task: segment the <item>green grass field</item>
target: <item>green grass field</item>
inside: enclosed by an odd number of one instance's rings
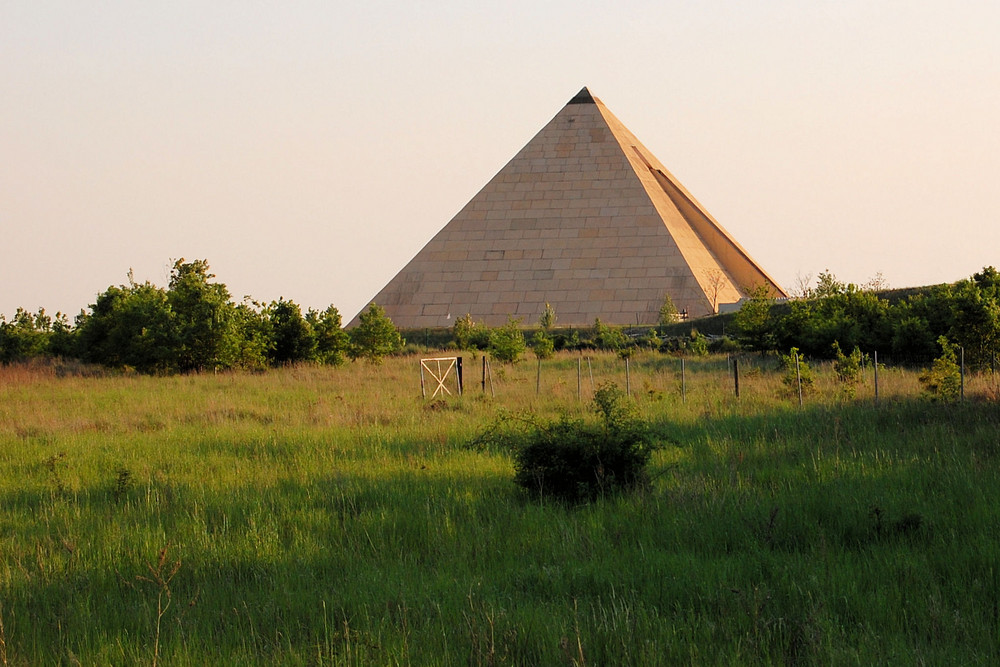
[[[465,447],[501,410],[583,414],[595,385],[611,380],[626,386],[622,361],[599,355],[589,364],[569,355],[543,363],[539,394],[535,361],[493,370],[493,387],[481,392],[479,360],[466,358],[466,396],[423,400],[416,357],[391,359],[383,366],[299,367],[258,374],[68,377],[51,367],[0,367],[0,664],[607,665],[739,664],[994,664],[1000,657],[1000,394],[990,375],[969,378],[966,401],[947,405],[920,398],[916,372],[885,369],[876,405],[870,376],[851,401],[841,398],[830,368],[817,367],[817,388],[800,408],[768,363],[750,357],[741,361],[741,397],[735,398],[726,358],[687,362],[682,400],[678,360],[656,355],[632,359],[627,385],[665,445],[654,457],[649,488],[577,507],[531,502],[513,483],[510,456]]]

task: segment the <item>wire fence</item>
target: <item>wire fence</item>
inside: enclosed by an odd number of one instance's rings
[[[480,392],[500,397],[513,390],[513,384],[533,383],[535,394],[588,401],[603,383],[614,382],[636,399],[671,399],[683,402],[724,397],[750,403],[778,398],[802,405],[832,398],[881,401],[932,393],[921,379],[932,370],[933,364],[925,360],[892,358],[886,359],[876,353],[863,357],[855,376],[847,380],[838,373],[833,361],[806,359],[793,354],[790,362],[779,355],[741,354],[677,357],[653,353],[641,354],[624,359],[610,353],[563,354],[547,360],[535,360],[520,364],[516,370],[490,361],[487,355],[467,363],[465,392]],[[953,398],[985,397],[994,400],[1000,399],[1000,374],[995,363],[968,369],[959,357],[957,365],[956,392]]]

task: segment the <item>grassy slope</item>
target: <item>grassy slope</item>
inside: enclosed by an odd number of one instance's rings
[[[0,368],[0,663],[47,664],[76,658],[84,664],[283,662],[289,664],[629,664],[819,662],[994,662],[998,653],[998,432],[1000,409],[995,401],[940,406],[917,398],[914,374],[883,372],[882,403],[873,407],[867,385],[856,403],[838,403],[828,376],[803,410],[780,395],[782,385],[768,369],[743,368],[742,399],[732,397],[724,360],[687,364],[686,402],[680,401],[677,361],[656,357],[633,360],[630,383],[643,411],[671,441],[654,460],[654,485],[642,493],[575,508],[527,503],[511,483],[512,463],[503,455],[467,451],[462,446],[499,408],[579,411],[576,358],[564,357],[545,365],[542,396],[535,396],[535,362],[495,371],[497,398],[471,390],[461,399],[422,401],[415,359],[392,360],[385,367],[295,368],[266,374],[176,377],[56,378],[40,371]],[[625,381],[619,361],[599,356],[592,364],[595,380]],[[970,383],[970,393],[997,395],[986,378]],[[587,364],[582,365],[583,392],[591,391]],[[467,359],[467,375],[478,377],[478,366]]]

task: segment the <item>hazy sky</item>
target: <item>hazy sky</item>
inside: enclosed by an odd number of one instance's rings
[[[292,299],[304,307],[338,306],[347,322],[582,86],[588,86],[784,287],[827,268],[845,281],[862,282],[881,271],[894,287],[953,281],[1000,262],[1000,2],[907,0],[624,2],[513,0],[489,4],[452,0],[432,2],[74,1],[0,0],[0,312],[10,317],[18,306],[76,313],[110,285],[123,284],[131,267],[136,279],[166,286],[173,259],[205,259],[236,299]]]

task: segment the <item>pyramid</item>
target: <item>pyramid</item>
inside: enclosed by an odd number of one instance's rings
[[[373,299],[400,328],[448,327],[465,314],[492,327],[505,323],[509,315],[533,325],[549,303],[555,309],[559,325],[591,326],[597,318],[612,325],[655,323],[667,294],[679,310],[692,317],[713,314],[720,304],[735,302],[761,284],[775,296],[786,296],[781,288],[602,103],[584,87],[466,205]]]

